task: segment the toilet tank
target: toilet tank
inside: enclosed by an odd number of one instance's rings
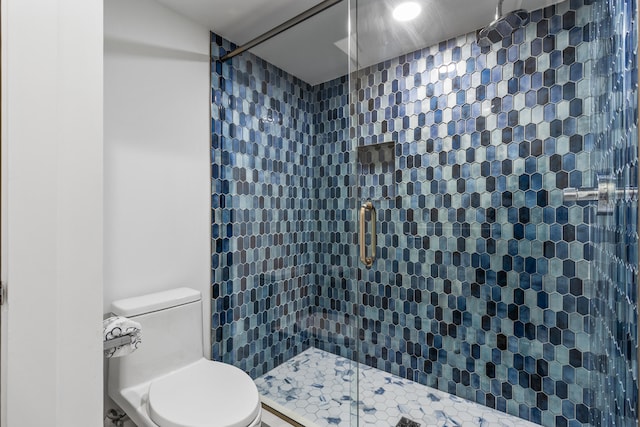
[[[120,390],[146,382],[203,358],[202,316],[200,292],[190,288],[178,288],[171,290],[112,302],[111,311],[115,314],[129,318],[141,324],[142,328],[142,342],[138,349],[131,354],[122,357],[109,359],[109,391]]]

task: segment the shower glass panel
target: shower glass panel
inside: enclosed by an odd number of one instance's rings
[[[349,4],[344,1],[238,56],[225,61],[219,59],[236,47],[231,42],[212,33],[212,358],[234,365],[249,373],[256,382],[264,405],[304,425],[326,425],[355,426],[357,396],[356,333],[357,329],[355,264],[356,260],[354,178],[351,168],[352,142],[349,137],[348,88],[349,61],[347,53]]]
[[[637,4],[630,0],[505,1],[502,17],[509,20],[509,32],[493,21],[495,3],[463,0],[442,2],[414,1],[423,9],[416,19],[399,22],[392,18],[399,1],[352,0],[352,60],[356,62],[350,81],[356,207],[371,205],[377,214],[377,247],[372,265],[358,264],[360,389],[359,425],[394,426],[403,418],[425,425],[506,425],[587,426],[636,425],[637,413],[637,113]],[[365,210],[362,250],[369,257],[371,220]],[[605,196],[598,195],[598,182],[608,183]],[[527,10],[509,16],[516,5]],[[471,31],[460,36],[462,25]]]
[[[601,426],[618,425],[622,426],[635,425],[638,418],[638,334],[637,300],[638,250],[638,161],[637,22],[637,1],[611,0],[606,2],[595,2],[592,9],[593,39],[590,55],[591,60],[592,98],[591,110],[593,131],[591,157],[592,171],[603,181],[609,180],[611,201],[605,209],[597,209],[600,203],[593,206],[589,216],[591,241],[589,248],[591,280],[588,284],[592,316],[591,325],[592,355],[582,363],[592,366],[590,381],[593,391],[592,425]]]

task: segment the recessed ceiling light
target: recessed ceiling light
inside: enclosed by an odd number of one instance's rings
[[[395,20],[402,22],[408,21],[416,18],[421,12],[421,7],[418,3],[414,2],[403,2],[394,8],[392,15]]]

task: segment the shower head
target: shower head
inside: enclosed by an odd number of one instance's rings
[[[483,48],[488,47],[497,42],[509,36],[516,30],[525,26],[529,21],[529,13],[525,10],[521,9],[510,12],[504,16],[502,13],[502,7],[504,0],[498,0],[495,18],[489,25],[478,32],[477,39],[478,45]]]

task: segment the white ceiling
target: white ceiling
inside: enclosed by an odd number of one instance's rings
[[[493,20],[497,0],[413,0],[422,4],[422,14],[414,21],[399,23],[391,19],[391,9],[402,0],[343,0],[342,2],[250,50],[256,55],[311,84],[321,83],[346,74],[349,66],[349,58],[345,52],[348,39],[349,11],[351,6],[352,23],[357,23],[359,65],[365,67],[481,28]],[[157,1],[205,26],[218,34],[239,45],[243,44],[321,2],[321,0],[157,0]],[[504,12],[522,8],[532,11],[558,2],[558,0],[504,0]]]

